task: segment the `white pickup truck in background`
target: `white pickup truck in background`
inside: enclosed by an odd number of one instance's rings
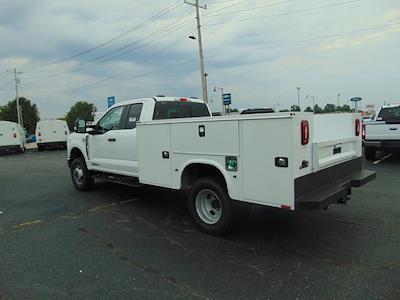
[[[391,152],[400,152],[400,104],[396,105],[387,105],[380,108],[377,114],[373,117],[371,121],[367,121],[363,126],[363,135],[366,160],[375,160],[378,151]]]
[[[361,116],[357,114],[340,114],[318,115],[294,112],[212,117],[208,107],[203,101],[189,98],[155,97],[118,103],[108,110],[96,125],[87,126],[84,119],[77,119],[74,133],[68,137],[68,159],[73,183],[78,190],[88,190],[92,185],[95,178],[135,186],[142,184],[174,189],[188,189],[188,211],[202,231],[219,236],[230,229],[239,202],[253,203],[290,210],[326,208],[331,203],[345,203],[351,192],[351,187],[361,186],[375,178],[375,172],[362,170]]]

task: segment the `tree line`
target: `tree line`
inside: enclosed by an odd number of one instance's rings
[[[25,129],[27,134],[34,134],[36,126],[36,124],[40,119],[39,112],[37,106],[28,99],[24,97],[19,97],[19,101],[23,123]],[[58,118],[66,121],[72,131],[75,120],[79,117],[83,117],[87,120],[93,120],[92,112],[96,111],[95,104],[84,101],[78,101],[71,107],[69,111],[65,116]],[[5,121],[18,122],[17,112],[17,108],[16,99],[10,101],[5,105],[0,107],[0,120]]]
[[[333,104],[326,104],[324,108],[321,108],[317,103],[313,108],[309,106],[303,111],[308,112],[313,112],[317,114],[327,113],[344,112],[354,112],[354,108],[353,110],[349,105],[345,104],[342,106],[337,106]],[[295,111],[299,112],[302,109],[297,105],[292,105],[290,109],[284,109],[280,110],[280,112],[284,112]]]

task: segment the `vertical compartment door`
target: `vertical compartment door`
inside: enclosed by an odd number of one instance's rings
[[[140,125],[137,127],[138,147],[138,151],[139,179],[141,183],[146,184],[170,188],[172,186],[171,167],[172,166],[171,161],[170,128],[169,124],[152,124],[150,125]]]

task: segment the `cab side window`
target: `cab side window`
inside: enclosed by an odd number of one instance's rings
[[[111,110],[105,115],[103,117],[99,122],[98,124],[99,130],[100,132],[104,133],[110,130],[116,130],[121,129],[121,119],[124,108],[125,107],[121,106],[115,108]]]
[[[140,119],[140,117],[143,105],[142,103],[137,103],[139,104],[134,104],[130,105],[129,112],[128,111],[125,127],[125,129],[132,129],[136,128],[136,124]]]

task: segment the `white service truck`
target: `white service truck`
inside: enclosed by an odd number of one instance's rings
[[[244,202],[258,204],[290,210],[326,208],[330,203],[345,203],[351,192],[351,187],[358,187],[376,178],[374,172],[362,170],[361,116],[357,114],[314,115],[310,113],[278,113],[212,117],[208,107],[203,101],[189,98],[156,97],[118,103],[109,109],[96,125],[87,126],[84,119],[77,119],[74,133],[68,137],[68,160],[73,184],[79,190],[88,190],[93,184],[93,180],[98,179],[136,186],[142,184],[174,189],[188,189],[188,211],[202,231],[218,235],[229,230],[237,210],[237,203]]]
[[[366,159],[371,160],[375,160],[378,151],[391,152],[400,152],[400,104],[395,105],[386,105],[381,107],[377,113],[371,120],[364,123],[363,126],[363,135],[365,154]]]
[[[65,149],[68,136],[70,133],[67,123],[63,120],[45,120],[37,122],[35,133],[37,142],[38,151],[42,151],[48,148],[60,148],[60,147]]]
[[[15,151],[24,152],[26,144],[26,139],[24,131],[18,123],[6,121],[0,121],[0,152],[8,152]]]

